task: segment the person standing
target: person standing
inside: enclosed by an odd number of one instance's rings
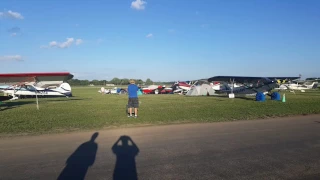
[[[135,83],[136,82],[132,79],[131,78],[130,83],[128,86],[128,109],[129,113],[128,117],[133,117],[132,115],[133,108],[134,110],[135,115],[134,117],[137,118],[138,116],[138,110],[139,106],[138,93],[139,88],[138,87]]]

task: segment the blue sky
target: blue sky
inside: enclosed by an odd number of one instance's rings
[[[108,0],[86,0],[72,1],[58,0],[54,1],[24,0],[2,0],[0,4],[0,73],[69,71],[80,79],[112,79],[113,77],[151,79],[160,81],[191,80],[219,75],[270,76],[297,76],[302,73],[303,78],[311,76],[320,76],[320,10],[320,1],[316,0],[218,0]]]

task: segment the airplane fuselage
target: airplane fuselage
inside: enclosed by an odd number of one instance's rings
[[[33,97],[37,95],[38,96],[64,96],[68,97],[72,96],[71,88],[69,84],[65,83],[63,83],[60,87],[52,89],[49,89],[36,87],[32,85],[28,85],[21,87],[10,87],[6,89],[3,90],[3,93],[14,97],[20,96],[25,97],[31,96]]]

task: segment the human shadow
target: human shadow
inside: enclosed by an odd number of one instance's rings
[[[82,179],[81,180],[85,179],[85,178],[88,168],[94,164],[98,147],[98,145],[95,141],[99,134],[98,132],[97,132],[92,135],[91,140],[84,143],[79,146],[75,151],[75,152],[70,155],[66,162],[66,166],[61,173],[58,178],[58,180],[78,180]]]
[[[19,107],[23,105],[35,103],[34,101],[4,101],[6,102],[2,102],[0,105],[0,111],[2,111],[12,109]]]
[[[112,147],[112,151],[116,156],[116,162],[113,175],[113,180],[136,180],[138,179],[136,167],[135,156],[137,156],[139,152],[139,148],[137,146],[129,136],[121,136]],[[121,145],[118,144],[121,142]]]

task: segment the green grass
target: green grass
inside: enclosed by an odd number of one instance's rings
[[[127,95],[102,95],[97,92],[100,87],[73,87],[73,98],[39,98],[40,110],[36,110],[36,103],[35,99],[24,99],[5,103],[1,105],[0,118],[0,136],[17,135],[49,133],[65,132],[94,129],[99,129],[113,127],[139,125],[146,125],[195,122],[212,122],[257,119],[272,117],[279,117],[292,115],[313,114],[320,113],[320,91],[318,90],[302,93],[292,93],[286,92],[286,103],[271,101],[269,95],[266,102],[258,102],[254,101],[254,97],[246,99],[240,98],[233,99],[218,97],[188,97],[181,95],[144,95],[139,97],[141,102],[138,119],[134,119],[126,117],[125,108],[127,101]]]

